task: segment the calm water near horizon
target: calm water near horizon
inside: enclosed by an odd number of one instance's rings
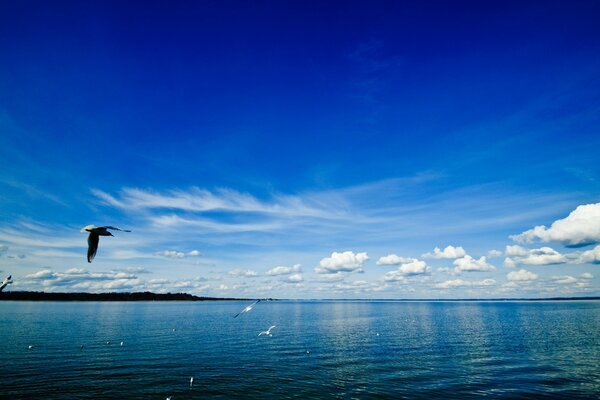
[[[289,301],[261,302],[249,313],[233,318],[249,302],[27,302],[1,301],[0,306],[0,398],[87,399],[207,399],[245,398],[250,399],[293,399],[320,398],[357,399],[382,398],[462,399],[467,398],[600,398],[600,301],[496,302],[347,302]],[[271,325],[276,325],[272,337],[256,336]]]

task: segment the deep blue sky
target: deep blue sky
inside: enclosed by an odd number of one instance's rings
[[[565,217],[579,205],[599,202],[600,166],[598,162],[600,107],[600,5],[597,1],[407,2],[57,2],[3,1],[0,7],[0,131],[0,244],[6,247],[0,268],[26,281],[43,268],[59,273],[71,268],[103,272],[134,267],[146,271],[136,278],[141,286],[150,279],[188,279],[199,278],[210,287],[192,288],[201,293],[222,285],[234,294],[261,295],[252,289],[261,285],[303,296],[373,296],[324,285],[314,268],[334,252],[369,252],[363,275],[348,273],[330,278],[338,285],[359,281],[374,285],[390,269],[375,265],[378,258],[390,254],[416,258],[438,246],[463,246],[475,259],[515,243],[507,237]],[[85,237],[76,230],[89,223],[125,225],[138,234],[104,243],[107,252],[91,266],[75,256],[85,252]],[[436,269],[454,265],[431,262],[429,273],[407,277],[422,297],[440,297],[431,287],[447,279],[477,282],[489,277],[501,288],[509,271],[498,257],[495,270],[472,277],[444,275]],[[551,287],[553,276],[573,276],[590,271],[579,263],[559,263],[533,271]],[[272,267],[301,264],[302,278],[287,284],[264,276]],[[198,197],[207,202],[206,193],[230,205],[191,208],[176,201]],[[202,252],[189,266],[187,255],[175,260],[155,255],[161,251]],[[132,189],[162,197],[162,204],[141,206]],[[385,288],[385,297],[405,297],[410,294],[402,286]],[[48,234],[74,242],[47,243],[34,238]],[[236,269],[257,271],[257,278],[235,276]],[[107,253],[118,240],[128,253]],[[174,291],[174,280],[159,288]],[[145,240],[141,232],[152,232],[153,241]],[[48,246],[64,253],[48,254]],[[465,296],[467,292],[441,294]]]

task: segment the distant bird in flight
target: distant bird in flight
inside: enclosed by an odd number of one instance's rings
[[[271,331],[272,329],[276,327],[277,326],[271,326],[267,331],[263,331],[258,334],[258,336],[264,335],[271,336],[272,336]]]
[[[8,277],[4,279],[0,285],[0,293],[8,284],[12,284],[12,282],[11,275],[8,276]]]
[[[95,227],[94,225],[89,225],[79,230],[82,232],[89,232],[88,239],[88,246],[87,259],[90,264],[95,256],[98,248],[99,240],[99,236],[115,236],[107,230],[117,230],[127,232],[132,232],[129,230],[127,230],[116,227],[110,226]]]
[[[243,309],[243,310],[234,316],[234,318],[236,318],[240,315],[247,312],[251,311],[254,305],[255,305],[262,300],[259,299],[252,304]]]

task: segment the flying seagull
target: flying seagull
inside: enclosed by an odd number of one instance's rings
[[[4,279],[0,285],[0,293],[8,284],[12,284],[12,282],[13,282],[11,278],[13,276],[9,275],[8,277]]]
[[[271,331],[272,329],[276,327],[277,326],[271,326],[267,331],[263,331],[258,334],[258,336],[264,335],[271,336],[272,336]]]
[[[243,309],[243,310],[234,316],[234,318],[236,318],[240,315],[247,312],[251,311],[254,305],[255,305],[262,300],[259,299],[252,304]]]
[[[95,227],[94,225],[89,225],[79,230],[82,232],[89,232],[88,239],[88,246],[87,259],[90,264],[95,256],[98,248],[99,240],[99,236],[115,236],[107,230],[117,230],[127,232],[132,232],[129,230],[127,230],[116,227],[110,226]]]

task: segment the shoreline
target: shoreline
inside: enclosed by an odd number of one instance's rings
[[[197,296],[186,293],[165,293],[141,292],[116,292],[98,293],[76,292],[40,292],[18,291],[0,292],[0,301],[252,301],[256,298],[224,298]],[[589,301],[600,300],[600,296],[585,297],[579,296],[577,297],[522,298],[477,298],[467,299],[463,298],[453,299],[434,298],[430,299],[311,299],[276,299],[270,298],[261,300],[273,300],[315,302],[468,302],[514,302],[525,301],[530,302],[553,301]]]

